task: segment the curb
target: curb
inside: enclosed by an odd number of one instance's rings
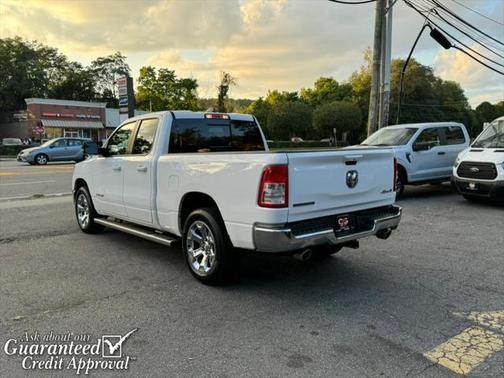
[[[42,194],[37,194],[29,196],[6,197],[0,198],[0,202],[16,201],[23,200],[32,200],[50,198],[59,197],[63,197],[72,195],[72,192],[64,192],[64,193]]]

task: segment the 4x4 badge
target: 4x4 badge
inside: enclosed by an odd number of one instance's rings
[[[357,185],[358,181],[358,172],[355,170],[351,170],[346,173],[346,183],[349,188],[353,188]]]

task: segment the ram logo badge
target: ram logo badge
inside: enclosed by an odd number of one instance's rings
[[[351,170],[346,173],[346,183],[349,188],[353,188],[357,185],[358,181],[358,172],[355,170]]]

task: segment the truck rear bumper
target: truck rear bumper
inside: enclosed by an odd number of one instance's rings
[[[255,224],[253,231],[255,248],[258,252],[277,253],[295,251],[321,245],[338,245],[369,236],[396,229],[401,219],[402,210],[398,205],[376,208],[363,211],[307,220],[284,225],[271,225]],[[346,217],[351,227],[342,230],[338,222]]]

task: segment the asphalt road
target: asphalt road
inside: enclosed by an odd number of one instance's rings
[[[288,257],[245,256],[241,259],[238,281],[224,287],[205,287],[192,278],[179,251],[114,231],[91,235],[81,233],[75,222],[70,197],[0,202],[0,343],[2,350],[7,339],[21,336],[25,332],[85,333],[96,336],[122,334],[138,328],[122,346],[134,358],[126,376],[289,376],[402,377],[408,375],[426,377],[457,376],[454,372],[427,359],[424,354],[474,326],[475,322],[456,313],[504,310],[504,209],[482,204],[473,204],[452,193],[448,186],[436,187],[427,186],[410,189],[400,203],[405,209],[400,229],[388,240],[364,239],[359,250],[344,249],[336,256],[321,262],[303,263]],[[491,353],[470,372],[473,377],[502,377],[504,373],[504,350],[495,347],[495,353]],[[8,356],[0,349],[1,376],[34,376],[42,373],[22,371],[20,356]],[[94,376],[112,375],[123,376],[123,372],[104,371]],[[73,372],[57,372],[72,377]]]
[[[74,163],[50,163],[44,166],[31,166],[27,163],[18,162],[14,160],[0,160],[0,200],[11,198],[32,196],[71,192],[71,179],[73,171]]]

